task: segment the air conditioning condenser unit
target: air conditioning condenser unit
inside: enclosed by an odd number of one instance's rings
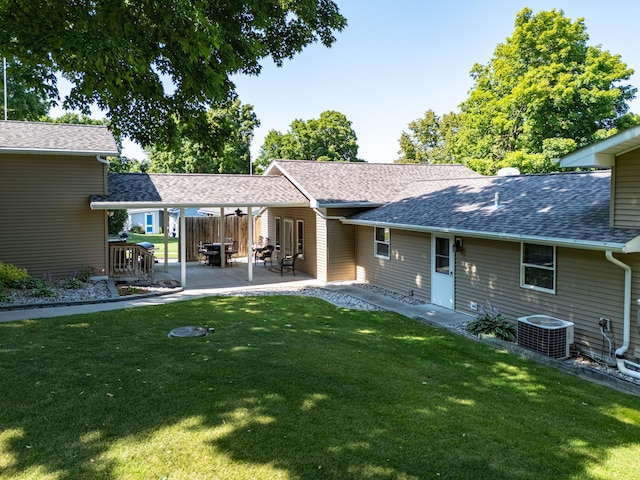
[[[570,355],[570,346],[574,341],[574,323],[549,316],[537,314],[518,318],[517,327],[517,342],[520,346],[553,358],[558,359],[568,358]]]

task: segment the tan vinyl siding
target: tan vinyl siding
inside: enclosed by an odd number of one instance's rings
[[[520,287],[520,242],[495,242],[469,238],[464,238],[464,252],[457,254],[456,285],[456,310],[474,315],[469,302],[475,302],[479,305],[488,301],[504,315],[515,322],[518,317],[534,314],[544,314],[575,322],[575,343],[586,352],[602,353],[603,339],[608,351],[608,342],[602,338],[598,322],[601,316],[611,319],[613,327],[611,332],[617,347],[622,343],[624,274],[623,270],[607,261],[603,252],[556,248],[556,294],[550,294]],[[633,316],[632,323],[632,339],[638,345],[639,338],[637,324]],[[640,297],[640,279],[634,283],[634,299]],[[632,256],[621,256],[622,262],[628,262]]]
[[[55,277],[66,277],[74,271],[86,267],[105,269],[107,260],[106,253],[106,211],[91,211],[89,204],[91,194],[105,194],[105,165],[97,161],[95,156],[88,157],[70,156],[64,157],[48,156],[2,155],[0,159],[0,261],[14,264],[27,269],[31,275],[51,274]]]
[[[355,279],[355,226],[342,224],[339,220],[331,219],[326,220],[327,270],[327,277],[326,281],[342,281]]]
[[[612,172],[613,176],[612,180],[614,187],[612,196],[613,210],[612,208],[613,226],[623,228],[640,228],[640,150],[636,150],[618,158],[615,167]]]
[[[268,225],[269,237],[274,244],[275,242],[275,217],[281,218],[283,232],[284,234],[284,223],[285,219],[293,219],[294,233],[297,228],[296,222],[300,220],[304,221],[304,256],[296,261],[296,269],[304,272],[315,277],[317,276],[316,260],[317,256],[316,237],[316,214],[312,209],[301,207],[299,208],[270,208],[268,213],[269,217]]]
[[[431,300],[430,265],[430,237],[429,233],[412,232],[390,229],[390,259],[374,257],[374,228],[361,226],[356,228],[356,242],[357,258],[356,277],[357,281],[374,284],[405,295],[412,295],[427,301]]]

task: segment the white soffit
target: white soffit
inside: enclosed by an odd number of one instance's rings
[[[640,126],[636,126],[620,133],[589,146],[567,155],[560,159],[560,166],[565,168],[578,167],[609,168],[614,165],[616,157],[635,149],[640,148]]]

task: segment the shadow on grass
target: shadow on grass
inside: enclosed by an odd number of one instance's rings
[[[0,478],[162,478],[403,479],[448,478],[460,479],[637,478],[638,469],[633,451],[640,437],[637,399],[595,385],[394,314],[343,310],[316,299],[294,297],[220,297],[168,305],[62,318],[1,324],[0,334]],[[169,339],[166,334],[173,328],[188,325],[214,326],[215,335],[191,339]]]

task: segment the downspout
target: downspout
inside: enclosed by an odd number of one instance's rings
[[[613,257],[612,251],[609,250],[604,253],[608,261],[620,267],[625,271],[624,298],[623,325],[623,343],[621,347],[617,349],[615,353],[617,366],[618,370],[622,373],[629,376],[640,379],[640,371],[632,370],[628,369],[626,365],[628,363],[636,367],[640,367],[639,365],[624,359],[624,353],[628,350],[630,342],[631,316],[631,293],[632,271],[630,266]]]

